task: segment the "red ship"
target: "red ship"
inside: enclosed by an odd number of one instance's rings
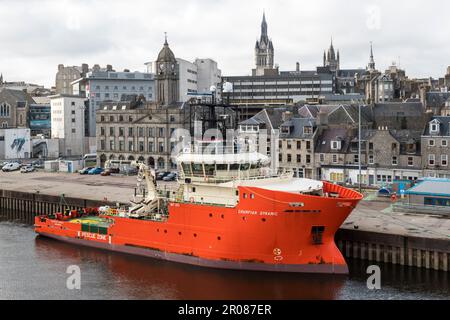
[[[205,267],[262,271],[346,274],[349,268],[334,241],[335,233],[363,197],[360,193],[328,182],[294,178],[292,174],[271,175],[268,158],[258,153],[211,155],[185,153],[176,158],[180,173],[178,188],[168,193],[158,190],[154,172],[144,164],[139,164],[138,186],[145,191],[133,200],[130,208],[115,208],[105,207],[79,212],[68,212],[36,217],[34,230],[40,235],[75,244]]]

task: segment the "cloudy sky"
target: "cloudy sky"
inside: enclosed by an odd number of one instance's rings
[[[259,35],[262,13],[265,9],[269,27],[269,34],[275,45],[275,60],[282,70],[293,70],[298,60],[302,69],[313,69],[322,62],[323,50],[329,46],[332,36],[336,47],[341,51],[341,68],[366,67],[369,54],[369,42],[373,41],[377,67],[383,70],[396,60],[410,77],[442,77],[450,63],[449,18],[450,2],[446,0],[430,0],[425,2],[417,0],[307,0],[19,0],[0,0],[0,71],[7,81],[24,81],[52,86],[59,62],[66,65],[95,64],[112,64],[116,70],[144,71],[144,62],[155,60],[164,40],[164,32],[168,33],[170,46],[177,57],[192,60],[198,57],[209,57],[216,60],[225,75],[248,75],[254,63],[253,53],[255,41]]]

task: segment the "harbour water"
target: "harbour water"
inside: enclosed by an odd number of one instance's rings
[[[357,260],[349,260],[350,276],[289,274],[229,271],[202,268],[108,252],[89,248],[79,247],[36,236],[31,226],[0,221],[0,299],[158,299],[337,299],[450,299],[450,278],[448,273],[421,269],[380,264],[381,272],[381,290],[368,290],[366,283],[368,276],[366,270],[370,263]],[[68,267],[74,265],[79,266],[81,271],[81,290],[67,290],[66,281],[70,275],[66,273]]]

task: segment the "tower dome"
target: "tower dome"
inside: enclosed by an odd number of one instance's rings
[[[172,62],[176,61],[175,55],[174,54],[170,48],[168,43],[167,40],[167,36],[166,36],[164,45],[158,56],[157,61],[160,62]]]

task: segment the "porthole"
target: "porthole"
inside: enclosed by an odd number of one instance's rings
[[[226,217],[222,214],[221,217],[223,219]]]
[[[197,234],[194,234],[195,239],[197,236]]]
[[[166,230],[164,230],[164,233],[167,234],[169,232]]]
[[[177,233],[181,236],[182,234],[182,232]]]
[[[262,218],[262,222],[266,222],[266,219],[264,218]]]
[[[220,242],[221,238],[220,235],[219,237],[218,235],[217,240],[219,240]]]
[[[210,212],[209,217],[212,218],[213,216],[212,212],[211,214]]]

